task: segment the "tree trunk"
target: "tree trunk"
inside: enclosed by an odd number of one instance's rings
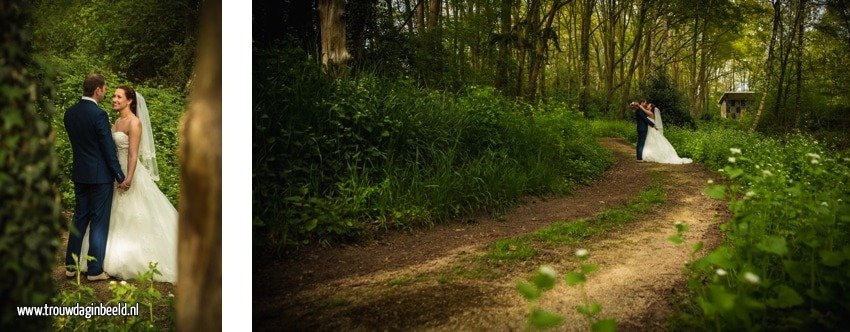
[[[417,29],[420,34],[424,33],[425,29],[425,10],[424,8],[426,0],[418,0],[416,6],[416,15]],[[319,0],[322,1],[329,1],[327,0]],[[339,1],[335,0],[333,1]]]
[[[649,1],[640,1],[638,12],[638,21],[637,26],[635,29],[636,32],[632,51],[632,55],[626,76],[623,78],[625,86],[623,91],[622,100],[627,103],[631,95],[631,86],[634,75],[640,55],[642,38],[644,34],[644,30],[649,30],[645,27],[645,23],[648,9],[647,6],[650,5]]]
[[[771,79],[773,68],[773,61],[775,42],[776,41],[778,28],[780,24],[781,12],[781,0],[774,0],[773,4],[774,10],[774,16],[772,32],[768,52],[768,58],[766,64],[766,68],[765,85],[763,89],[763,93],[752,125],[750,129],[751,133],[755,131],[759,123],[761,115],[763,111],[766,98],[769,92]]]
[[[430,0],[429,4],[428,29],[433,30],[439,26],[439,22],[441,10],[441,4],[442,0]]]
[[[580,59],[581,65],[581,89],[579,97],[579,111],[583,114],[587,114],[588,110],[590,76],[590,61],[589,57],[590,41],[590,26],[595,5],[595,0],[584,0],[583,5],[581,31]]]
[[[806,9],[806,0],[798,0],[797,15],[798,20],[797,25],[796,62],[795,113],[794,111],[795,117],[794,128],[800,128],[801,123],[801,100],[802,68],[802,60],[804,45],[804,30],[807,12]]]
[[[499,48],[496,79],[495,84],[497,89],[504,92],[507,80],[507,72],[509,63],[510,51],[509,47],[510,43],[508,37],[511,32],[512,23],[511,22],[511,14],[512,0],[501,0],[500,12],[501,32],[502,38],[499,43]]]
[[[346,26],[343,20],[344,8],[343,0],[319,0],[319,9],[321,30],[322,62],[326,70],[331,76],[336,77],[344,75],[346,63],[350,56],[347,49],[346,42]]]
[[[784,114],[780,114],[787,98],[787,84],[785,80],[787,71],[788,58],[791,52],[791,44],[792,34],[786,34],[783,22],[780,19],[779,38],[780,44],[779,48],[780,52],[779,56],[780,60],[779,76],[777,84],[777,97],[774,106],[773,112],[776,118],[779,122],[780,127],[785,127],[786,120]]]
[[[222,304],[222,268],[221,259],[222,227],[221,108],[221,2],[206,2],[195,68],[196,80],[190,95],[190,103],[182,120],[180,131],[181,192],[179,205],[178,278],[176,286],[176,326],[179,331],[221,331]]]

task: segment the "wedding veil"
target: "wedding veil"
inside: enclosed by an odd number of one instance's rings
[[[655,107],[653,111],[654,111],[655,121],[656,128],[658,129],[659,133],[663,135],[663,124],[661,114],[661,112],[659,108]]]
[[[136,94],[137,112],[137,116],[140,120],[142,125],[142,134],[139,145],[139,161],[146,169],[154,181],[159,181],[159,176],[154,141],[148,108],[142,95],[137,90]]]

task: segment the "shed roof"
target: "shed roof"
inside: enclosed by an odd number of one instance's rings
[[[736,100],[749,100],[755,92],[734,92],[728,91],[730,92],[725,92],[720,99],[718,103],[722,104],[725,99]]]

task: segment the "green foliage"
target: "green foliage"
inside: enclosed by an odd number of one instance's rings
[[[117,117],[117,112],[111,109],[111,100],[115,87],[129,83],[127,80],[101,66],[92,63],[83,57],[75,56],[64,58],[49,56],[44,58],[44,68],[39,68],[40,72],[50,73],[55,76],[56,96],[50,100],[51,107],[59,111],[49,117],[55,133],[55,148],[61,173],[64,179],[60,184],[60,190],[65,209],[72,209],[74,200],[73,184],[69,178],[73,158],[71,146],[64,125],[64,111],[77,103],[82,95],[82,82],[87,74],[93,72],[101,73],[107,81],[107,93],[100,106],[110,117],[112,123]],[[186,101],[183,93],[176,89],[129,84],[145,97],[150,114],[153,131],[160,179],[157,184],[164,194],[169,198],[170,202],[176,206],[179,195],[178,132],[179,120],[185,108]]]
[[[833,330],[846,325],[850,308],[843,296],[850,270],[850,247],[845,239],[850,235],[850,192],[846,184],[850,181],[850,157],[828,150],[819,142],[804,135],[794,134],[778,138],[715,127],[695,132],[671,130],[669,137],[676,137],[674,145],[710,167],[718,168],[721,174],[729,179],[728,183],[709,187],[708,192],[714,197],[728,200],[733,217],[724,227],[727,238],[724,244],[691,265],[693,276],[689,283],[694,303],[694,311],[682,314],[698,326],[715,325],[718,330],[763,329],[806,329]]]
[[[164,295],[154,287],[153,276],[161,274],[158,270],[155,262],[150,262],[148,270],[131,283],[126,281],[110,281],[109,288],[112,297],[105,301],[99,298],[93,288],[81,283],[82,275],[78,272],[72,290],[61,290],[58,295],[52,299],[52,305],[69,307],[82,306],[97,306],[101,304],[105,306],[135,308],[137,315],[113,316],[92,315],[89,317],[78,315],[55,316],[53,320],[53,328],[60,331],[68,330],[81,331],[159,331],[166,327],[174,328],[174,317],[170,313],[174,313],[174,294]],[[157,317],[156,312],[167,312],[166,317]]]
[[[107,69],[134,82],[147,82],[151,85],[160,84],[183,90],[190,78],[193,65],[198,13],[200,2],[187,0],[168,1],[144,0],[129,0],[109,1],[101,0],[82,2],[78,1],[42,0],[37,2],[33,27],[39,52],[63,57],[72,56],[82,56],[90,62],[103,64]]]
[[[257,240],[274,248],[313,240],[332,241],[360,238],[380,229],[417,227],[485,209],[502,209],[522,195],[550,192],[564,193],[572,186],[598,177],[611,162],[611,154],[596,143],[581,116],[560,105],[533,106],[503,98],[494,88],[472,87],[457,93],[420,89],[409,81],[386,81],[365,74],[355,79],[331,81],[323,76],[319,67],[294,48],[282,48],[257,54],[254,64],[254,129],[253,136],[254,222]]]
[[[44,102],[50,91],[49,81],[36,77],[28,68],[34,64],[29,36],[24,27],[31,14],[31,7],[28,1],[6,1],[0,11],[0,29],[3,33],[3,42],[0,46],[0,158],[0,258],[0,274],[3,280],[0,284],[0,326],[10,330],[43,330],[48,328],[49,321],[43,317],[17,317],[16,306],[43,306],[54,293],[51,271],[55,265],[55,254],[64,224],[60,216],[59,197],[56,186],[59,172],[52,147],[53,139],[49,125],[43,117],[52,111]],[[38,113],[39,106],[43,111],[42,115]]]
[[[522,280],[517,283],[517,291],[529,301],[530,307],[527,323],[529,327],[541,329],[559,327],[565,319],[560,314],[549,312],[539,308],[538,302],[542,295],[556,286],[558,279],[557,273],[551,266],[541,266],[534,274],[529,281]],[[582,294],[582,304],[576,306],[576,310],[582,315],[586,317],[592,331],[616,331],[616,321],[612,319],[604,319],[598,316],[602,310],[602,306],[595,302],[591,302],[587,295],[584,285],[588,275],[598,270],[596,264],[582,263],[578,271],[567,272],[564,277],[568,286],[580,285]],[[580,261],[585,262],[589,257],[586,249],[578,249],[576,255]]]
[[[665,127],[672,126],[694,129],[696,128],[696,124],[686,106],[684,95],[677,87],[670,83],[665,69],[659,67],[650,78],[649,83],[642,87],[644,95],[650,104],[651,102],[662,111],[662,117]]]

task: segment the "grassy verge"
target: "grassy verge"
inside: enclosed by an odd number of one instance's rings
[[[629,202],[621,206],[602,211],[592,218],[556,222],[532,233],[499,240],[490,246],[486,253],[476,257],[469,257],[447,271],[442,272],[438,277],[438,281],[445,282],[452,280],[465,279],[494,280],[504,276],[510,268],[518,265],[527,266],[536,266],[543,253],[561,247],[574,246],[578,247],[587,246],[592,239],[617,230],[632,222],[666,200],[663,179],[658,172],[653,172],[651,185]]]

